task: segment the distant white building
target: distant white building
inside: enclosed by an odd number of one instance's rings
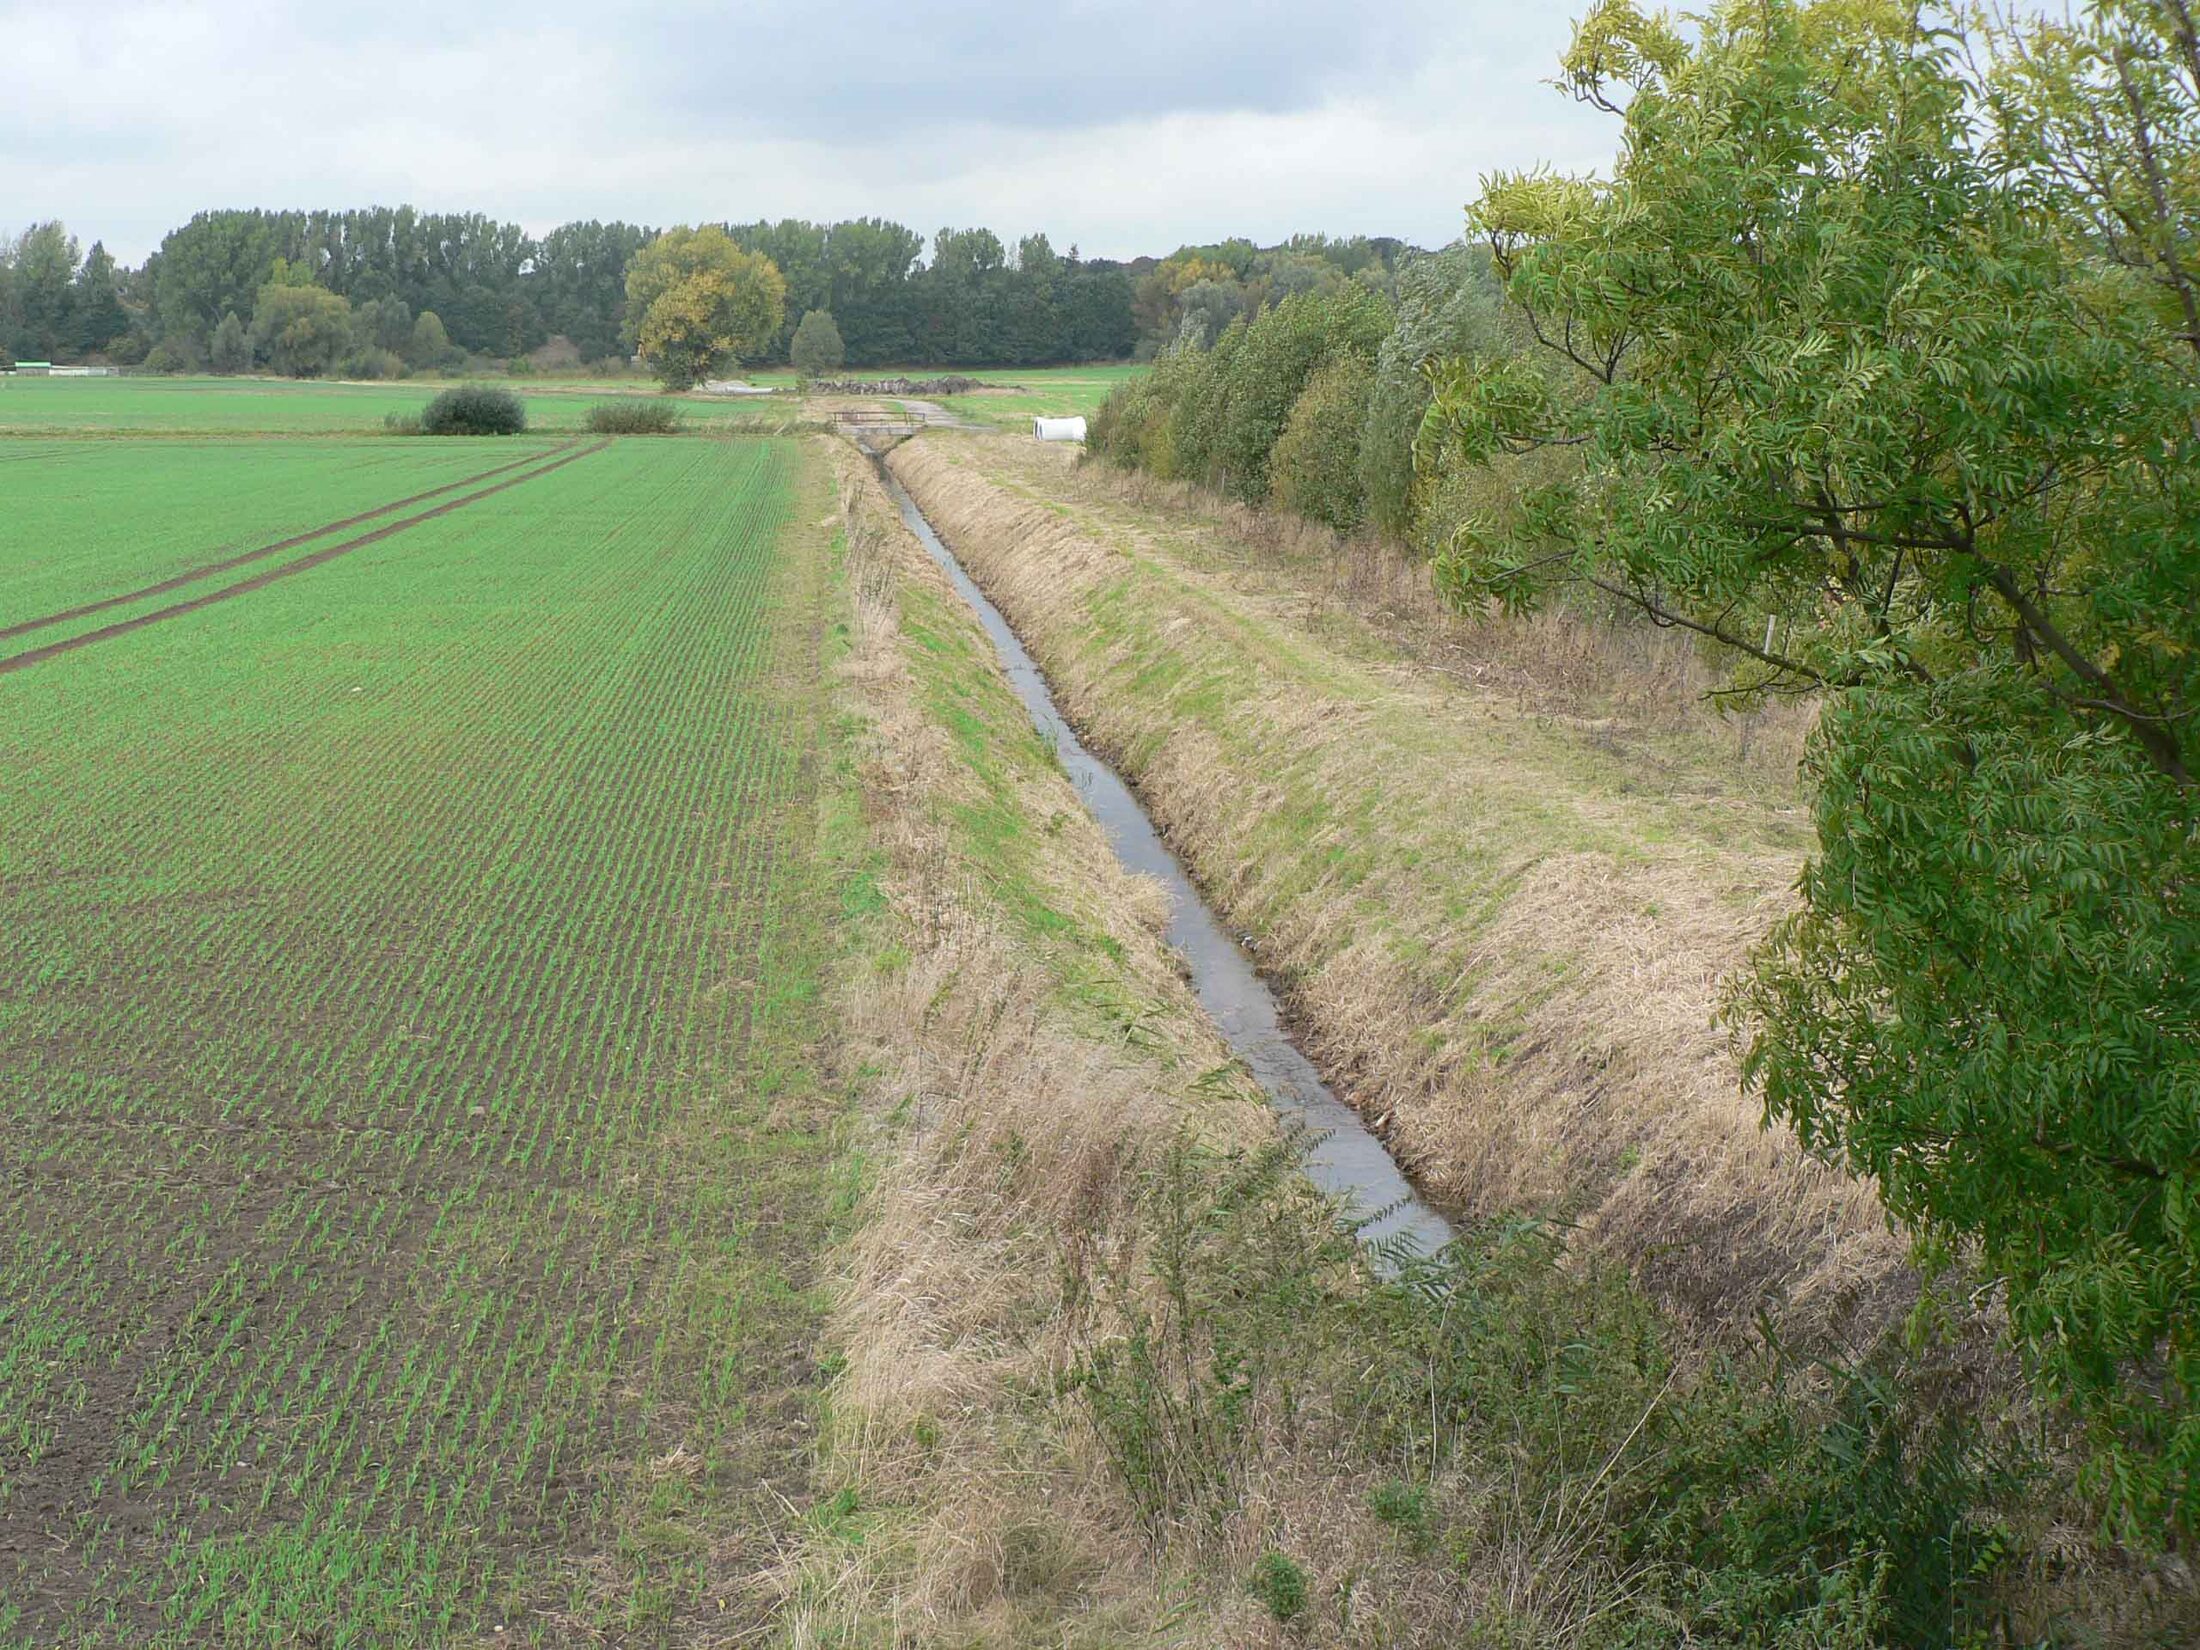
[[[1064,417],[1038,417],[1033,420],[1033,436],[1043,442],[1084,442],[1087,438],[1087,420],[1082,416]]]

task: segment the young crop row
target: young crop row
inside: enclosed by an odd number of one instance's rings
[[[800,855],[806,709],[773,672],[794,634],[779,543],[797,485],[795,449],[779,443],[628,445],[265,590],[11,677],[0,755],[22,778],[0,795],[0,969],[29,986],[0,1005],[0,1176],[24,1198],[0,1234],[0,1592],[31,1604],[33,1635],[273,1642],[308,1629],[337,1642],[435,1641],[501,1611],[691,1609],[708,1575],[689,1543],[622,1543],[623,1508],[673,1495],[737,1496],[767,1446],[735,1425],[752,1392],[743,1347],[787,1316],[787,1188],[814,1170],[815,1138],[782,1128],[760,1074],[755,1006],[794,990],[774,951]],[[647,1464],[679,1460],[668,1489]]]
[[[6,465],[7,518],[0,564],[0,633],[59,610],[129,591],[197,565],[316,528],[522,456],[508,449],[487,455],[479,444],[462,441],[343,441],[303,443],[240,441],[119,442],[110,440],[0,440],[0,464]],[[529,441],[527,451],[542,451],[550,443]]]

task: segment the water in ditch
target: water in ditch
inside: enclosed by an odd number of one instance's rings
[[[1198,999],[1282,1116],[1305,1140],[1305,1167],[1318,1188],[1341,1202],[1367,1242],[1389,1252],[1434,1254],[1455,1235],[1446,1220],[1418,1196],[1384,1146],[1354,1110],[1337,1097],[1286,1034],[1278,1002],[1250,959],[1210,909],[1130,788],[1110,767],[1089,752],[1058,708],[1039,669],[1008,622],[961,566],[900,483],[880,464],[880,478],[907,526],[978,614],[1016,692],[1127,869],[1156,878],[1167,890],[1171,912],[1166,938],[1185,958]]]

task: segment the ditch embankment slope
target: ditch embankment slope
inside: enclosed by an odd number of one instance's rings
[[[930,435],[892,455],[895,472],[1025,638],[1077,724],[1133,781],[1211,895],[1286,989],[1311,1051],[1438,1200],[1469,1215],[1531,1209],[1559,1214],[1629,1263],[1653,1293],[1705,1320],[1748,1322],[1768,1305],[1787,1323],[1870,1333],[1907,1297],[1901,1250],[1868,1188],[1811,1162],[1742,1096],[1717,985],[1784,907],[1807,837],[1807,821],[1765,733],[1751,753],[1733,735],[1607,700],[1593,717],[1553,707],[1584,667],[1559,628],[1489,643],[1481,670],[1472,633],[1448,636],[1441,669],[1428,648],[1401,644],[1403,619],[1366,616],[1212,514],[1154,505],[1030,442]]]
[[[826,834],[843,856],[840,1066],[863,1114],[860,1217],[838,1255],[816,1501],[768,1579],[788,1645],[1260,1645],[1843,1646],[1953,1642],[2005,1628],[2044,1643],[2075,1622],[2084,1643],[2151,1646],[2181,1604],[2080,1533],[2058,1468],[2008,1444],[2016,1428],[1959,1392],[1956,1431],[1876,1374],[1794,1360],[1659,1312],[1621,1267],[1530,1222],[1473,1222],[1440,1268],[1395,1283],[1376,1277],[1298,1171],[1267,1107],[1201,1012],[1163,941],[1156,888],[1125,873],[1006,683],[984,634],[853,452],[840,452],[843,616],[829,650],[841,731]],[[1001,513],[1005,486],[955,468],[1003,454],[924,438],[896,467],[923,472],[957,550],[982,563],[985,524],[943,499],[949,486]],[[1401,667],[1303,641],[1302,695]],[[1380,730],[1382,703],[1358,713],[1299,704],[1293,730],[1351,720]],[[1134,600],[1171,637],[1196,624],[1157,590]]]
[[[1362,1280],[1356,1255],[1281,1148],[1271,1112],[1190,994],[1161,938],[1167,907],[1157,886],[1124,871],[1005,681],[977,620],[903,527],[867,464],[838,448],[845,614],[829,654],[845,742],[828,837],[842,845],[849,949],[839,998],[842,1065],[867,1114],[861,1220],[840,1256],[820,1508],[776,1577],[790,1644],[1258,1643],[1262,1613],[1250,1598],[1197,1578],[1239,1573],[1266,1544],[1320,1547],[1384,1587],[1383,1618],[1412,1594],[1415,1564],[1364,1507],[1380,1463],[1339,1449],[1330,1417],[1284,1430],[1265,1390],[1222,1425],[1202,1400],[1214,1334],[1245,1335],[1242,1238],[1232,1222],[1251,1220],[1333,1299],[1353,1296]],[[1147,1386],[1157,1454],[1127,1459],[1081,1397],[1097,1351],[1165,1320],[1181,1341],[1166,1376]],[[1151,1261],[1174,1199],[1200,1230],[1178,1233],[1172,1284],[1156,1288]]]

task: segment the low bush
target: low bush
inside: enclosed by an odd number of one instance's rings
[[[340,361],[336,370],[337,376],[348,379],[369,380],[397,379],[405,376],[406,369],[402,358],[393,351],[381,347],[367,346],[355,350]]]
[[[193,373],[203,370],[205,363],[203,357],[187,335],[162,340],[148,353],[143,364],[147,371],[157,373]]]
[[[586,427],[594,433],[640,435],[676,433],[681,427],[679,404],[671,400],[631,396],[592,406],[586,416]]]
[[[395,435],[418,435],[422,433],[422,417],[417,413],[393,411],[384,415],[383,425],[386,432]]]
[[[1403,1479],[1391,1479],[1376,1487],[1369,1495],[1369,1508],[1378,1520],[1396,1529],[1404,1536],[1411,1551],[1417,1554],[1424,1552],[1433,1538],[1426,1487]]]
[[[523,402],[509,390],[481,384],[465,384],[443,392],[431,400],[420,416],[420,432],[431,435],[501,435],[523,433],[527,426]]]

